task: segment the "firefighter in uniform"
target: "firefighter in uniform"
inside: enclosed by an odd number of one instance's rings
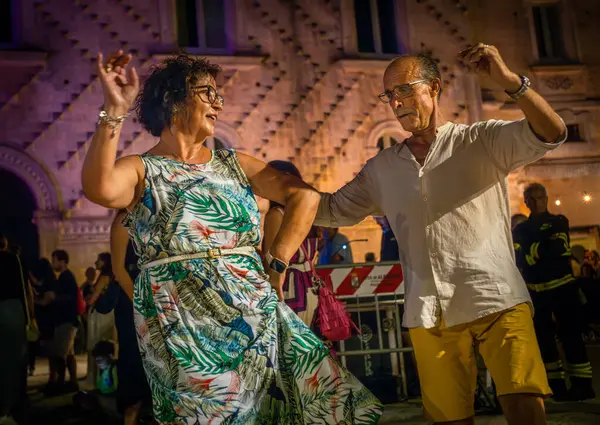
[[[582,309],[579,302],[578,287],[572,274],[569,229],[569,222],[565,216],[550,214],[547,209],[548,198],[545,186],[535,183],[528,186],[524,193],[525,203],[531,213],[528,219],[517,225],[513,230],[516,259],[532,298],[534,309],[534,326],[548,378],[555,399],[565,401],[590,399],[595,397],[592,385],[592,369],[588,359],[582,336],[583,324]],[[560,357],[557,345],[558,339],[562,344],[566,360],[564,367]],[[569,378],[570,386],[567,391],[566,376]]]

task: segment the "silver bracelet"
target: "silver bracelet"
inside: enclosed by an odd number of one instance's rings
[[[109,116],[104,110],[101,110],[99,114],[99,119],[97,124],[104,124],[112,129],[111,137],[114,137],[116,133],[116,129],[124,122],[127,117],[131,114],[127,113],[125,115],[113,117]]]

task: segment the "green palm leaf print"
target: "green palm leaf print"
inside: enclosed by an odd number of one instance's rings
[[[248,211],[240,205],[227,199],[198,194],[191,192],[186,194],[187,202],[186,208],[194,215],[202,218],[202,220],[210,224],[210,227],[219,230],[226,230],[241,233],[250,231],[254,226],[251,221]]]

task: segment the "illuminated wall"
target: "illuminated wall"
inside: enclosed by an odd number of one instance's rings
[[[557,11],[536,9],[536,1],[512,0],[485,2],[458,0],[354,1],[213,0],[209,1],[87,0],[13,0],[13,29],[4,31],[0,45],[0,166],[20,177],[30,188],[37,201],[36,219],[43,256],[58,246],[70,251],[74,268],[79,271],[92,263],[96,254],[107,248],[111,212],[85,201],[81,192],[80,171],[103,99],[93,64],[96,51],[108,52],[121,48],[135,53],[135,64],[143,71],[180,44],[224,66],[220,84],[227,103],[210,146],[230,146],[263,159],[290,159],[298,166],[306,180],[321,190],[333,191],[351,179],[382,144],[386,146],[407,136],[387,107],[378,101],[384,67],[397,53],[426,50],[439,60],[444,82],[443,109],[450,120],[467,123],[490,118],[518,119],[520,113],[501,92],[470,74],[456,58],[456,53],[474,39],[497,45],[511,68],[530,76],[536,88],[549,98],[583,141],[572,141],[543,162],[511,175],[511,205],[516,213],[520,208],[519,192],[527,181],[540,180],[548,184],[550,195],[563,201],[558,211],[566,213],[574,225],[598,224],[600,195],[597,191],[600,123],[598,109],[600,94],[600,51],[594,44],[600,5],[597,1],[559,2]],[[118,154],[142,153],[157,142],[131,119],[125,124]],[[370,242],[353,245],[355,260],[361,261],[368,250],[379,254],[379,229],[370,218],[354,229],[342,229],[351,239],[368,238]],[[554,46],[544,30],[559,25],[564,34],[562,46]],[[584,190],[592,195],[592,203],[581,203]]]

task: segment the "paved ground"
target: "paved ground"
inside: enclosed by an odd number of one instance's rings
[[[105,418],[87,417],[74,407],[72,401],[72,394],[49,399],[45,399],[36,389],[46,381],[48,371],[46,362],[40,361],[37,368],[35,376],[29,378],[29,383],[31,403],[30,416],[30,425],[109,425],[120,423],[116,421],[111,421]],[[600,425],[600,397],[593,401],[582,403],[566,403],[560,404],[547,402],[548,425]],[[385,413],[379,425],[390,425],[394,424],[411,425],[425,425],[429,423],[422,419],[422,412],[418,400],[386,406]],[[596,391],[600,396],[600,345],[590,347],[590,355],[595,371],[595,383]],[[505,421],[501,416],[495,415],[493,416],[477,416],[476,425],[506,425]],[[78,374],[81,379],[85,376],[87,368],[87,358],[81,355],[78,359]],[[85,381],[80,381],[81,388],[85,388]]]
[[[600,404],[579,403],[566,406],[548,405],[548,425],[598,425],[600,422]],[[422,411],[420,407],[412,403],[406,403],[406,404],[386,406],[386,410],[382,419],[378,425],[390,425],[394,424],[409,425],[426,425],[431,424],[422,418]],[[476,425],[506,425],[506,422],[502,416],[495,415],[493,416],[477,416],[475,421]]]

